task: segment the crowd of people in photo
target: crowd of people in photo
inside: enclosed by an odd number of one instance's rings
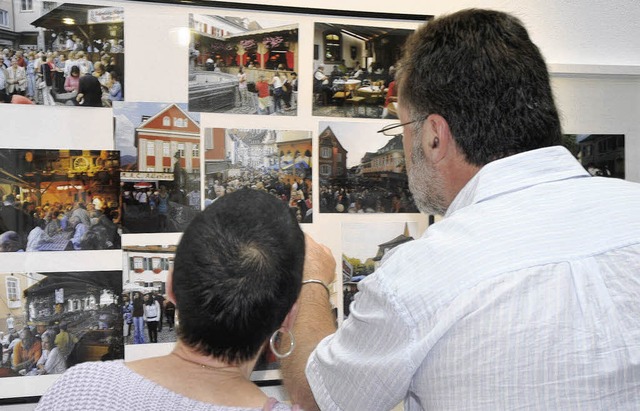
[[[302,177],[287,179],[275,171],[267,172],[255,170],[247,171],[240,177],[229,177],[225,179],[216,179],[208,186],[205,201],[205,207],[213,203],[216,199],[232,192],[247,188],[259,190],[267,192],[289,205],[291,213],[295,216],[298,222],[305,223],[311,223],[313,219],[312,190],[310,181]]]
[[[123,331],[123,335],[126,343],[136,344],[153,343],[158,343],[158,333],[162,331],[166,322],[169,332],[173,332],[175,325],[175,304],[156,291],[145,293],[135,292],[123,295],[121,311],[122,311]],[[148,332],[148,338],[145,338],[145,324]]]
[[[38,207],[35,202],[25,201],[17,201],[14,194],[6,194],[0,209],[0,252],[44,251],[89,250],[114,249],[120,247],[120,236],[119,232],[120,214],[117,202],[96,195],[88,202],[77,201],[73,203],[48,202]]]
[[[124,216],[124,231],[138,232],[142,229],[139,225],[145,226],[143,231],[158,232],[181,231],[191,219],[196,211],[200,210],[200,191],[196,184],[189,184],[193,187],[187,192],[179,188],[174,184],[145,187],[135,188],[133,183],[124,186],[122,193]]]
[[[7,336],[3,338],[1,349],[3,353],[1,366],[7,374],[28,375],[60,374],[67,370],[67,361],[78,339],[67,331],[67,325],[63,324],[50,326],[42,334],[38,334],[36,329],[28,326],[19,331],[10,329]]]
[[[274,72],[270,80],[263,75],[259,75],[259,81],[254,84],[252,83],[249,91],[253,93],[257,96],[258,106],[258,114],[266,115],[294,110],[297,106],[298,81],[296,72],[289,72],[278,69]],[[244,75],[244,70],[240,67],[239,77]],[[242,95],[242,86],[240,89]]]
[[[114,312],[115,305],[111,305],[95,309],[78,311],[71,313],[64,313],[56,320],[50,320],[47,325],[26,325],[22,327],[14,327],[15,319],[10,314],[7,319],[7,334],[0,333],[0,376],[31,376],[62,373],[75,364],[87,360],[75,349],[80,345],[88,330],[112,330],[116,327]],[[103,361],[119,355],[110,345]]]
[[[337,184],[333,185],[320,185],[320,212],[325,213],[417,213],[418,210],[414,203],[413,198],[409,190],[400,186],[393,188],[386,189],[381,187],[357,184],[346,187]]]
[[[64,46],[57,47],[57,51],[44,51],[4,49],[0,58],[0,102],[24,104],[55,105],[70,105],[100,107],[111,107],[112,101],[122,101],[124,96],[123,83],[123,67],[120,66],[114,53],[116,48],[107,40],[101,42],[102,48],[84,46],[78,37],[70,37]]]

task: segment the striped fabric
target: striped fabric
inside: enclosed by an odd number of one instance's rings
[[[401,245],[385,258],[381,268],[361,282],[350,315],[338,331],[321,342],[307,363],[307,375],[315,397],[323,410],[388,410],[404,399],[406,410],[640,410],[640,185],[617,179],[590,176],[563,147],[550,147],[513,156],[487,164],[460,192],[443,220],[430,227],[420,239]]]

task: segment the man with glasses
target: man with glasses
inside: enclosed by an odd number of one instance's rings
[[[384,134],[402,133],[410,188],[421,212],[442,214],[445,218],[428,228],[422,237],[395,248],[376,271],[361,282],[348,319],[335,331],[324,289],[310,285],[302,288],[294,333],[298,342],[293,355],[283,363],[284,380],[294,402],[309,410],[388,410],[404,399],[406,409],[490,409],[636,409],[640,400],[640,186],[618,179],[592,177],[560,143],[562,134],[544,59],[518,18],[497,11],[466,10],[430,21],[409,38],[398,79],[400,123],[383,129]],[[330,283],[334,274],[309,241],[304,277]]]

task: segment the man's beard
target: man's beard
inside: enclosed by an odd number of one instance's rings
[[[429,214],[437,214],[444,215],[448,207],[444,198],[444,185],[441,177],[437,172],[430,161],[425,156],[422,147],[421,139],[415,138],[411,153],[411,166],[407,167],[408,175],[409,188],[412,194],[416,206],[422,213]]]

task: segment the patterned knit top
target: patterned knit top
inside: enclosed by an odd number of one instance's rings
[[[222,406],[195,400],[176,393],[148,379],[128,368],[122,360],[102,362],[85,362],[71,368],[62,375],[47,391],[41,398],[36,408],[37,411],[46,410],[134,410],[138,411],[147,410],[154,411],[167,410],[224,411],[258,411],[264,408],[249,408]],[[276,403],[270,409],[274,411],[292,411],[291,407],[271,399],[268,403]]]

